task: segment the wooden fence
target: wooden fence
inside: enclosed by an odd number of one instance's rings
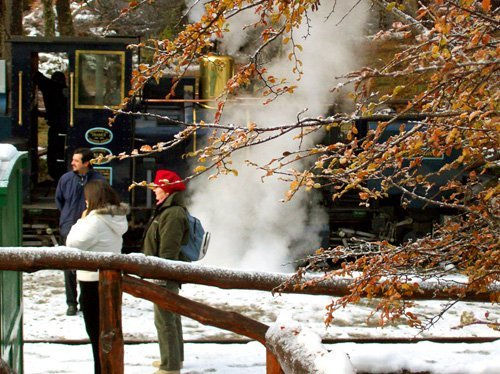
[[[289,278],[290,274],[234,271],[137,255],[119,255],[107,253],[84,252],[65,247],[47,248],[4,247],[0,251],[0,270],[9,270],[31,272],[46,269],[64,269],[99,270],[99,286],[101,329],[100,338],[100,357],[103,374],[124,374],[124,343],[122,331],[121,304],[123,292],[148,300],[165,309],[193,319],[203,324],[218,327],[247,337],[260,342],[266,347],[266,374],[275,374],[282,373],[280,364],[274,353],[266,345],[266,333],[269,326],[234,312],[223,311],[182,297],[144,279],[174,280],[183,283],[195,283],[227,289],[247,289],[271,291]],[[306,289],[291,289],[284,292],[341,296],[349,292],[350,279],[328,280]],[[422,292],[414,295],[413,299],[450,299],[447,287],[457,287],[457,282],[422,284]],[[481,293],[468,294],[464,291],[464,300],[475,301],[490,301],[491,295],[498,294],[500,288],[496,286]],[[10,373],[0,359],[0,374]]]

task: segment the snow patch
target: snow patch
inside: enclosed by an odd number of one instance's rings
[[[321,341],[321,337],[309,328],[293,320],[288,313],[281,313],[276,322],[271,326],[266,334],[266,339],[268,347],[280,358],[279,360],[285,373],[296,373],[303,372],[306,367],[309,373],[326,374],[354,374],[356,372],[347,354],[335,348],[333,352],[329,352],[323,345]]]

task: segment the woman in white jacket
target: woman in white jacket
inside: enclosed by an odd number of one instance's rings
[[[129,210],[126,204],[121,203],[117,194],[105,180],[94,180],[87,183],[84,188],[84,192],[87,208],[82,217],[72,227],[67,237],[66,245],[86,251],[121,253],[123,240],[122,235],[128,230],[128,224],[126,216]],[[98,284],[99,276],[97,272],[77,270],[77,277],[80,287],[80,304],[84,319],[86,329],[92,345],[94,361],[95,374],[101,374],[99,355],[99,305]]]

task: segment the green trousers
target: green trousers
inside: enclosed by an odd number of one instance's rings
[[[182,328],[180,315],[164,310],[155,305],[154,308],[154,319],[159,341],[161,363],[160,365],[160,369],[167,370],[180,370],[181,362],[184,361],[184,354]],[[179,292],[179,284],[176,282],[166,281],[162,286],[171,292],[178,294]]]

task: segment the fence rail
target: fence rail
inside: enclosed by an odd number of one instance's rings
[[[66,247],[60,246],[56,252],[53,247],[2,247],[0,254],[0,270],[13,270],[31,272],[46,269],[54,269],[63,270],[67,269],[96,270],[117,270],[144,278],[172,280],[182,283],[192,283],[216,287],[224,289],[248,289],[266,291],[272,291],[290,278],[290,274],[278,273],[238,271],[198,265],[191,263],[166,260],[151,256],[123,255],[107,253],[85,252]],[[500,284],[496,284],[480,292],[467,292],[466,284],[461,284],[456,280],[435,282],[420,282],[420,291],[403,297],[407,299],[420,300],[448,300],[456,297],[456,293],[463,289],[461,300],[485,302],[500,300],[491,300],[493,294],[496,298],[500,297]],[[344,278],[323,280],[320,284],[308,286],[307,288],[291,288],[281,291],[285,293],[292,293],[337,296],[343,296],[348,294],[352,280]],[[306,280],[321,277],[307,276]],[[447,290],[453,288],[454,295]]]

